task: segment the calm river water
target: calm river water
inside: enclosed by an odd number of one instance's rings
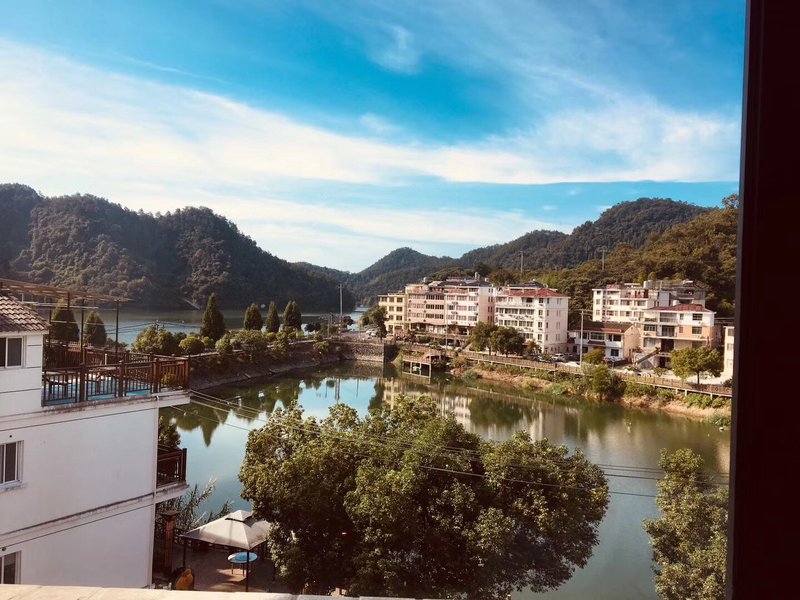
[[[517,593],[514,600],[546,597],[564,599],[656,599],[652,578],[651,555],[648,539],[641,526],[643,520],[658,515],[654,503],[656,469],[661,449],[691,448],[702,455],[710,472],[728,474],[730,435],[706,424],[680,417],[546,395],[501,389],[479,382],[471,387],[443,379],[427,384],[412,376],[398,374],[393,368],[360,364],[344,364],[331,368],[287,376],[244,387],[219,388],[211,393],[234,402],[238,408],[227,409],[193,405],[164,411],[165,416],[176,417],[184,448],[188,448],[188,482],[202,485],[214,476],[218,482],[209,508],[218,508],[226,498],[234,500],[234,508],[249,509],[249,504],[240,498],[241,487],[238,478],[248,430],[260,427],[279,403],[297,400],[307,415],[325,417],[331,404],[342,401],[364,414],[369,407],[391,402],[398,393],[430,395],[438,401],[443,412],[450,412],[469,430],[491,440],[505,440],[518,430],[529,431],[534,439],[548,438],[552,442],[582,449],[589,459],[605,468],[612,492],[610,507],[600,529],[600,540],[588,565],[558,590],[545,594]]]

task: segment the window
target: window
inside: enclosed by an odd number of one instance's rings
[[[645,324],[644,327],[644,331],[647,332],[655,332],[658,330],[657,329],[656,325],[652,324]]]
[[[22,345],[23,338],[19,337],[15,338],[0,338],[0,368],[11,367],[18,367],[22,366]]]
[[[692,327],[692,334],[695,335],[701,335],[702,333],[702,327]]]
[[[698,313],[693,313],[692,316],[692,320],[695,321],[702,321],[702,314]]]
[[[13,443],[0,444],[0,485],[8,483],[15,482],[20,480],[20,472],[21,442],[11,442]]]
[[[12,584],[19,583],[19,552],[0,556],[0,584]]]

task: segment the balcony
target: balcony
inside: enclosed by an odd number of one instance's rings
[[[108,400],[136,396],[143,396],[188,388],[189,378],[189,363],[187,358],[165,357],[155,357],[151,359],[113,364],[86,365],[46,369],[42,373],[42,406],[53,406],[75,404],[90,401]]]
[[[156,478],[156,486],[161,487],[177,483],[186,483],[186,476],[187,451],[185,448],[171,449],[165,446],[159,445],[157,453]]]

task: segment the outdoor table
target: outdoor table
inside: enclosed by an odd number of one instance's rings
[[[227,560],[231,563],[231,569],[233,574],[234,565],[241,565],[244,573],[244,571],[248,562],[248,553],[249,555],[249,562],[251,563],[255,562],[258,557],[256,553],[250,552],[238,552],[232,554],[228,556]]]

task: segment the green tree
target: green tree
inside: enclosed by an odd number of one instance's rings
[[[164,416],[159,416],[158,429],[158,444],[172,450],[178,449],[181,441],[181,437],[177,427],[177,421],[170,419],[165,419]]]
[[[656,502],[661,514],[659,518],[644,521],[644,528],[650,537],[653,551],[656,591],[663,600],[720,600],[725,597],[728,506],[728,488],[713,486],[709,477],[703,470],[703,459],[689,449],[680,449],[672,453],[662,450],[660,466],[665,472],[664,478],[659,482]]]
[[[269,548],[281,567],[281,579],[292,590],[307,589],[310,593],[325,594],[337,587],[347,588],[348,595],[505,599],[513,590],[528,587],[537,592],[556,588],[570,577],[575,568],[585,565],[597,540],[597,528],[608,506],[608,486],[601,469],[587,461],[579,450],[570,456],[565,446],[553,446],[545,440],[533,442],[523,431],[504,443],[484,442],[450,416],[441,416],[432,399],[399,397],[392,409],[376,410],[364,417],[342,403],[332,406],[326,419],[305,418],[296,403],[274,411],[266,426],[250,433],[240,474],[244,497],[252,502],[256,515],[272,523]]]
[[[539,354],[540,350],[540,346],[536,340],[531,339],[526,342],[523,352],[524,356],[534,356]]]
[[[77,342],[80,338],[80,332],[72,311],[63,300],[59,300],[54,310],[50,319],[50,333],[51,339],[62,342]]]
[[[604,350],[597,348],[583,354],[582,362],[590,364],[597,365],[602,363],[605,356]]]
[[[247,330],[254,330],[259,331],[262,329],[264,322],[259,307],[253,302],[247,309],[244,317],[243,328]]]
[[[492,333],[497,329],[496,325],[485,322],[478,322],[473,328],[470,337],[470,345],[472,350],[481,351],[489,347],[491,352],[490,340]]]
[[[269,304],[266,320],[266,326],[265,328],[267,333],[277,333],[280,328],[280,321],[278,316],[277,309],[275,302],[274,301]]]
[[[151,325],[138,334],[131,347],[134,352],[166,356],[177,355],[181,355],[180,344],[186,337],[185,334],[181,332],[174,334],[168,330],[157,325]]]
[[[93,310],[89,312],[89,313],[84,324],[84,341],[94,346],[105,346],[107,339],[107,335],[103,320],[97,312]]]
[[[612,400],[621,397],[624,392],[625,386],[625,382],[621,378],[605,365],[601,364],[592,368],[591,379],[591,389],[598,395],[600,400]]]
[[[182,354],[187,355],[200,354],[207,348],[202,338],[197,333],[192,333],[179,342],[179,347]]]
[[[286,306],[283,315],[283,326],[284,330],[291,328],[298,331],[302,328],[302,316],[298,306],[294,300],[290,300]]]
[[[218,306],[216,294],[212,293],[209,298],[206,309],[203,315],[200,333],[200,337],[208,337],[215,341],[219,340],[225,333],[226,329],[224,318],[221,311]]]
[[[374,325],[377,329],[379,338],[383,339],[387,334],[387,330],[385,323],[387,315],[386,312],[386,308],[376,305],[363,314],[360,320],[361,326]]]
[[[168,500],[159,504],[159,512],[167,510],[177,510],[178,514],[175,519],[175,527],[182,531],[187,531],[221,517],[229,513],[232,505],[230,499],[226,500],[218,512],[200,512],[200,506],[208,502],[215,489],[216,479],[212,477],[206,484],[201,492],[198,483],[182,496]]]
[[[506,356],[510,353],[521,354],[524,346],[524,338],[515,328],[500,326],[495,328],[490,335],[489,340],[489,348],[499,354],[501,353]]]
[[[685,348],[672,351],[671,356],[671,367],[674,373],[683,380],[694,374],[697,378],[697,383],[700,383],[701,374],[708,373],[715,377],[720,375],[723,369],[723,358],[717,350],[704,346],[693,348]]]

